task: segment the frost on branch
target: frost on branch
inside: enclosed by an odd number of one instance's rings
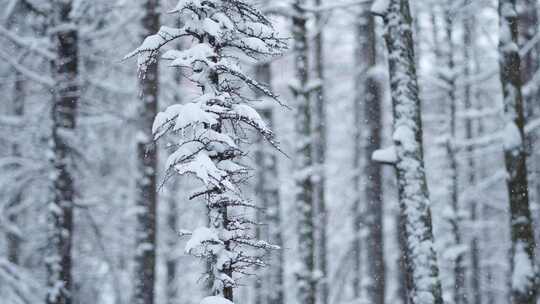
[[[239,185],[245,181],[248,170],[242,163],[242,157],[246,155],[242,148],[248,142],[247,129],[254,130],[277,148],[273,134],[253,106],[245,88],[257,91],[279,102],[278,97],[266,87],[245,74],[240,65],[240,56],[256,59],[280,55],[286,46],[285,40],[277,37],[270,21],[244,0],[182,0],[169,12],[180,17],[182,26],[178,28],[162,27],[157,34],[147,37],[141,46],[125,57],[138,56],[139,72],[144,73],[148,64],[155,60],[163,52],[162,59],[167,61],[170,67],[181,69],[181,73],[200,90],[200,94],[188,103],[172,105],[156,116],[152,129],[155,140],[167,136],[173,140],[172,149],[166,163],[168,173],[193,176],[201,182],[201,188],[190,198],[204,198],[208,209],[209,226],[196,228],[186,246],[186,252],[204,259],[209,266],[207,280],[215,295],[222,296],[205,298],[201,303],[208,304],[218,303],[227,304],[232,300],[232,288],[236,287],[240,273],[248,273],[251,266],[264,266],[262,255],[266,251],[277,247],[255,238],[252,233],[254,222],[245,217],[246,212],[236,212],[235,208],[256,207],[253,203],[243,197]],[[168,43],[187,35],[192,44],[184,49],[163,49]]]

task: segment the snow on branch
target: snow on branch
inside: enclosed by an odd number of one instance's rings
[[[186,35],[191,38],[191,44],[182,49],[173,48],[164,52],[162,59],[168,61],[170,67],[186,70],[185,77],[200,89],[200,94],[187,103],[172,105],[156,116],[152,130],[155,140],[167,135],[175,142],[169,146],[172,150],[167,160],[167,173],[194,176],[202,186],[190,198],[204,198],[208,210],[209,226],[194,229],[186,246],[186,252],[210,262],[207,277],[215,294],[230,294],[240,277],[252,266],[265,266],[260,254],[277,247],[255,238],[249,233],[256,224],[243,213],[239,215],[227,212],[229,208],[256,208],[256,204],[246,199],[240,190],[240,186],[248,176],[248,168],[242,164],[242,159],[247,153],[243,151],[244,144],[248,143],[247,130],[254,130],[277,147],[274,135],[251,104],[244,88],[256,90],[281,104],[277,95],[242,71],[240,59],[231,55],[240,53],[257,60],[282,54],[286,47],[286,40],[278,37],[270,21],[260,12],[244,0],[182,0],[169,12],[181,19],[182,28],[161,27],[159,33],[147,37],[139,47],[124,58],[138,56],[139,73],[145,74],[147,65],[158,59],[158,55],[166,44]],[[210,297],[203,300],[204,304],[226,304],[232,303],[221,297]]]

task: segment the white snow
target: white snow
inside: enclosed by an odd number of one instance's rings
[[[523,292],[527,290],[533,282],[534,278],[534,269],[530,259],[526,251],[525,243],[519,242],[516,245],[513,260],[512,283],[512,289],[517,290]]]
[[[393,145],[388,147],[374,151],[372,155],[372,159],[373,161],[381,163],[394,164],[397,162],[397,154],[395,148]]]
[[[205,243],[219,243],[221,242],[217,234],[214,230],[207,227],[200,227],[195,229],[185,247],[185,252],[189,253],[199,248]]]
[[[521,134],[516,124],[512,121],[507,123],[503,131],[503,141],[504,149],[508,151],[519,147],[522,145],[522,139]]]
[[[384,15],[388,9],[390,4],[390,0],[375,0],[372,5],[371,7],[371,11],[373,14],[380,15]]]
[[[415,134],[413,130],[409,126],[402,124],[395,129],[395,130],[393,134],[393,139],[396,143],[401,145],[406,151],[414,151],[416,147],[416,143]]]
[[[201,304],[233,304],[233,302],[229,301],[229,300],[219,296],[211,296],[203,299],[200,303]]]

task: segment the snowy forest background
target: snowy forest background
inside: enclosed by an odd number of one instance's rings
[[[439,303],[538,303],[540,235],[540,56],[539,1],[529,0],[257,0],[0,0],[0,302],[8,304],[155,304],[168,303],[238,304]]]

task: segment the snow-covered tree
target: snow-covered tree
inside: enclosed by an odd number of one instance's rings
[[[538,288],[536,284],[535,251],[535,239],[529,202],[525,141],[524,129],[525,125],[524,106],[522,92],[522,78],[520,64],[520,57],[518,45],[518,17],[515,0],[500,0],[498,6],[500,31],[499,35],[500,73],[504,104],[504,145],[505,162],[508,176],[507,183],[510,207],[511,249],[510,259],[511,273],[510,280],[512,303],[535,303],[538,295]]]
[[[233,288],[237,287],[241,274],[248,272],[251,267],[265,265],[261,254],[275,246],[254,238],[251,227],[255,222],[246,216],[245,208],[252,208],[257,206],[244,197],[241,187],[248,175],[248,168],[240,162],[246,154],[244,147],[250,140],[246,129],[253,129],[275,146],[274,136],[252,105],[252,101],[245,92],[246,86],[278,101],[277,97],[263,85],[246,75],[240,67],[241,60],[254,59],[279,55],[286,47],[285,41],[278,37],[271,23],[265,16],[246,1],[238,0],[181,0],[170,12],[180,18],[181,27],[161,27],[159,32],[146,38],[140,47],[126,57],[138,55],[139,72],[144,75],[151,64],[156,61],[161,49],[167,44],[183,37],[191,38],[189,46],[182,50],[170,49],[161,56],[169,62],[169,66],[177,68],[201,91],[191,102],[171,106],[156,116],[153,126],[154,140],[169,134],[176,141],[168,146],[173,150],[167,161],[166,168],[169,174],[193,175],[200,181],[202,187],[191,195],[192,199],[203,198],[208,209],[209,226],[197,228],[191,232],[183,232],[191,236],[184,250],[205,260],[209,267],[206,277],[214,295],[206,298],[200,303],[230,303],[233,299]]]
[[[385,25],[385,38],[388,52],[390,83],[394,118],[393,147],[374,153],[374,158],[381,161],[394,162],[396,167],[401,217],[406,244],[406,259],[409,283],[409,299],[411,304],[442,304],[442,293],[436,254],[434,247],[430,203],[424,167],[422,129],[419,94],[416,71],[412,30],[412,21],[408,0],[379,0],[373,3],[372,12],[382,17]]]

